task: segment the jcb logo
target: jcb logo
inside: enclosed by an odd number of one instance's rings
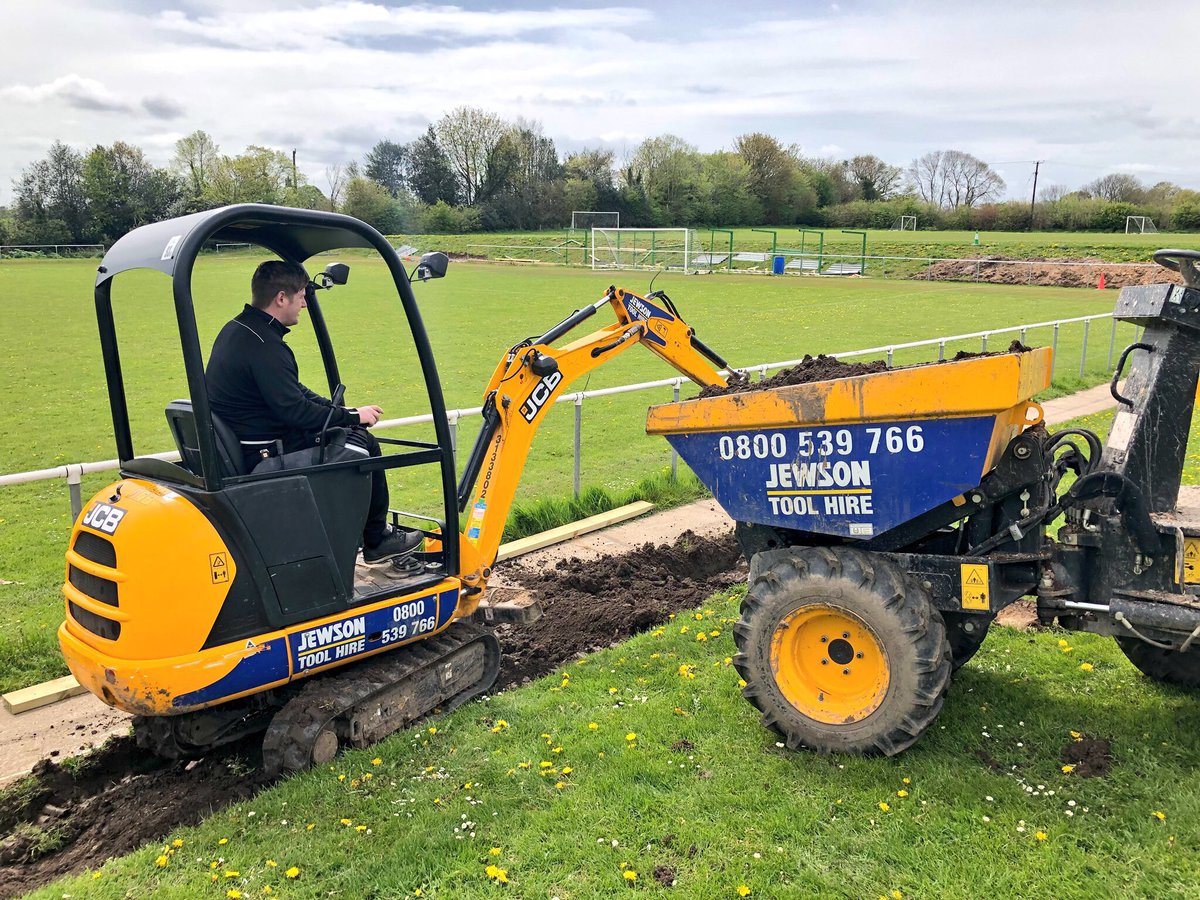
[[[562,381],[562,375],[560,371],[555,371],[542,378],[534,388],[529,397],[519,410],[527,422],[532,422],[540,410],[549,399],[554,389]]]
[[[102,503],[96,503],[84,516],[82,524],[111,535],[115,530],[127,511]]]

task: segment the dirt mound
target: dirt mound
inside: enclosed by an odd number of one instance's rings
[[[499,684],[507,687],[548,674],[572,657],[614,644],[666,620],[670,614],[702,604],[710,594],[745,580],[746,572],[739,548],[731,535],[719,540],[700,538],[689,530],[671,546],[647,544],[625,557],[585,563],[575,559],[560,561],[552,572],[529,577],[521,586],[542,600],[545,612],[533,625],[498,629],[503,653]]]
[[[1096,258],[1040,258],[1016,259],[999,256],[991,256],[979,259],[943,260],[936,262],[911,277],[920,280],[959,281],[979,281],[1000,284],[1027,284],[1066,287],[1095,287],[1102,272],[1108,288],[1169,282],[1182,283],[1178,274],[1156,264],[1115,264]]]
[[[252,738],[194,761],[168,762],[139,751],[131,738],[119,738],[79,761],[62,764],[48,760],[39,763],[30,781],[18,783],[0,796],[0,897],[12,897],[165,837],[231,804],[251,797],[270,782],[262,773],[259,740]],[[627,556],[590,561],[566,560],[544,574],[513,573],[514,581],[543,600],[544,616],[531,625],[498,629],[505,657],[496,689],[500,690],[549,673],[580,654],[606,647],[666,620],[671,613],[699,605],[712,593],[744,580],[747,573],[732,535],[714,541],[686,531],[673,545],[645,545]]]
[[[1103,777],[1111,769],[1115,761],[1111,753],[1111,742],[1107,739],[1082,737],[1065,745],[1062,749],[1060,755],[1063,762],[1075,766],[1071,773],[1082,777]]]
[[[693,399],[697,399],[762,390],[874,374],[889,371],[887,363],[881,360],[863,363],[850,363],[825,355],[812,356],[807,354],[799,364],[782,370],[775,375],[762,381],[752,381],[746,373],[735,372],[724,386],[718,385],[707,386]],[[1012,353],[1029,352],[1031,348],[1014,339],[1006,351],[959,352],[953,357],[953,361]],[[890,371],[919,367],[915,366],[895,367]],[[918,365],[939,365],[938,361]]]

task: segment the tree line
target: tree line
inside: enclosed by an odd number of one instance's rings
[[[902,168],[869,154],[839,160],[808,157],[764,132],[739,135],[730,149],[706,153],[673,134],[649,138],[619,159],[612,149],[596,148],[561,154],[538,122],[504,119],[483,109],[463,106],[447,114],[409,143],[381,139],[359,159],[325,167],[325,185],[311,184],[291,155],[254,144],[227,156],[204,130],[179,139],[169,165],[156,168],[138,147],[119,141],[84,153],[55,141],[44,158],[30,163],[13,182],[14,202],[0,211],[0,244],[110,243],[133,227],[163,218],[240,202],[256,202],[339,211],[358,217],[387,234],[549,229],[569,226],[573,210],[619,211],[622,225],[649,227],[777,225],[889,228],[903,216],[916,216],[920,227],[977,230],[1123,230],[1126,215],[1151,215],[1160,230],[1200,230],[1200,194],[1163,181],[1148,187],[1132,175],[1110,174],[1073,190],[1061,185],[1045,186],[1035,207],[1024,201],[996,202],[1007,186],[989,164],[961,150],[930,151]]]

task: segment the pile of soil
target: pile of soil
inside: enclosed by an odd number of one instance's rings
[[[698,399],[770,389],[914,368],[924,365],[939,365],[938,361],[914,366],[896,367],[890,370],[883,360],[861,363],[850,363],[823,354],[815,357],[807,355],[797,365],[784,369],[763,381],[752,381],[746,373],[735,372],[725,385],[707,385],[694,399]],[[1018,340],[1013,340],[1007,350],[975,352],[960,351],[953,357],[953,361],[999,355],[1008,353],[1029,352],[1032,348],[1025,346]]]
[[[1084,737],[1065,745],[1061,750],[1060,756],[1063,762],[1074,766],[1072,774],[1085,778],[1105,776],[1115,763],[1111,750],[1111,742],[1103,738]]]
[[[170,762],[145,754],[127,737],[111,741],[79,763],[66,766],[46,759],[35,767],[31,789],[8,793],[9,802],[0,802],[0,897],[17,896],[67,874],[83,870],[167,836],[229,805],[253,796],[270,782],[261,771],[260,738],[249,738],[197,760]],[[646,544],[627,556],[589,561],[564,560],[548,573],[505,572],[511,580],[543,601],[544,616],[530,625],[497,628],[504,654],[497,691],[550,673],[579,655],[609,646],[667,620],[670,614],[699,605],[711,594],[746,579],[746,569],[733,535],[718,539],[703,538],[687,531],[672,545]]]
[[[919,280],[962,281],[979,281],[1000,284],[1026,284],[1067,287],[1095,287],[1103,271],[1107,288],[1170,282],[1183,283],[1179,274],[1153,263],[1143,265],[1115,264],[1096,258],[1042,258],[1016,259],[999,256],[990,256],[981,259],[945,260],[936,262],[911,278]]]

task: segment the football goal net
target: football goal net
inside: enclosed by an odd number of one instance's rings
[[[595,228],[620,228],[620,214],[616,211],[572,211],[571,230],[589,230]]]
[[[593,269],[676,269],[688,273],[694,266],[690,258],[691,244],[689,228],[602,228],[596,227],[591,229],[591,261]]]
[[[903,215],[898,217],[891,227],[891,230],[907,231],[906,230],[916,231],[917,217],[914,215]]]
[[[1157,229],[1152,219],[1146,216],[1127,216],[1125,234],[1153,234],[1157,233]]]

